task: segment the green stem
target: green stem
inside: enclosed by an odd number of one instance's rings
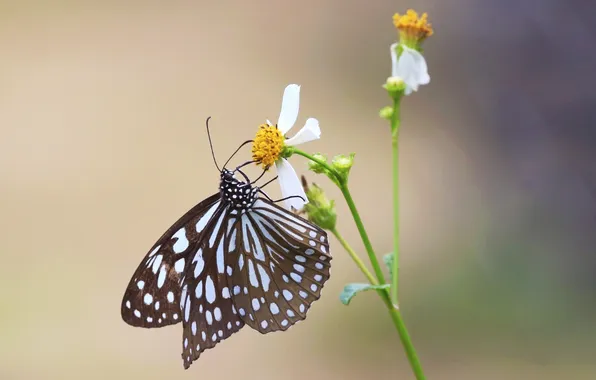
[[[394,240],[394,255],[392,272],[391,301],[394,305],[398,305],[399,253],[400,248],[399,239],[400,230],[399,205],[399,137],[400,115],[400,103],[401,97],[396,97],[394,100],[393,112],[391,120],[392,141],[393,181],[393,196]]]
[[[406,327],[400,312],[392,303],[388,292],[384,290],[377,291],[387,308],[393,323],[397,330],[401,341],[413,371],[418,380],[424,380],[425,378],[421,365]],[[372,285],[378,285],[377,281],[367,268],[359,257],[349,244],[343,237],[335,227],[334,229],[330,230],[344,248],[356,263],[356,264],[365,275]]]
[[[426,380],[421,364],[414,347],[400,312],[398,308],[394,307],[388,294],[384,293],[386,297],[382,297],[388,309],[393,322],[399,334],[400,339],[406,353],[408,360],[417,380]]]
[[[318,159],[307,153],[293,147],[292,153],[300,155],[323,166],[336,180],[336,182],[342,193],[349,207],[366,250],[372,265],[379,284],[385,284],[386,282],[382,270],[362,221],[358,212],[347,185],[346,179],[342,176],[332,167],[325,161]]]
[[[385,278],[383,274],[382,270],[364,226],[350,192],[347,185],[342,183],[340,186],[340,189],[349,207],[364,245],[370,260],[379,283],[380,284],[385,284],[386,282]]]
[[[326,162],[293,147],[291,153],[300,155],[324,167],[330,175],[334,177],[336,183],[342,192],[354,219],[376,275],[377,281],[368,270],[355,252],[341,236],[336,229],[331,231],[338,239],[342,245],[373,285],[378,284],[386,284],[385,279],[369,238],[348,188],[346,179],[340,175],[337,171]],[[415,375],[417,380],[424,380],[426,379],[414,347],[398,307],[392,303],[389,292],[385,291],[377,291],[388,310],[391,318],[396,328],[412,369]]]
[[[364,263],[357,254],[351,247],[347,241],[343,237],[336,228],[329,230],[338,240],[351,257],[356,264],[362,272],[367,278],[372,285],[378,285],[377,279],[373,275],[366,267]]]

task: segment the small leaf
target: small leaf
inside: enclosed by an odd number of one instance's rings
[[[393,271],[393,266],[394,256],[393,252],[390,252],[383,256],[383,260],[388,269],[391,278],[393,276],[392,269]]]
[[[388,289],[391,284],[375,285],[363,283],[352,283],[346,285],[340,295],[340,300],[343,304],[348,305],[353,297],[359,292],[370,290],[377,290]]]

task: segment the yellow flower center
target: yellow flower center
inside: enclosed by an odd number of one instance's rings
[[[254,139],[252,147],[252,156],[255,161],[264,168],[267,169],[279,159],[285,144],[284,145],[285,139],[283,135],[276,126],[265,124],[261,124]]]
[[[419,17],[417,12],[409,8],[404,16],[397,13],[393,16],[393,22],[395,26],[399,31],[400,39],[404,44],[409,45],[413,44],[418,45],[426,38],[432,36],[434,32],[431,25],[428,21],[428,17],[427,13],[424,13]]]

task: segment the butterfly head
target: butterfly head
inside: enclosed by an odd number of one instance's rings
[[[251,207],[258,198],[258,194],[259,188],[250,185],[252,184],[238,180],[234,177],[234,173],[224,168],[221,172],[220,179],[220,192],[222,199],[225,203],[229,204],[232,210],[236,209],[237,210],[244,211]]]

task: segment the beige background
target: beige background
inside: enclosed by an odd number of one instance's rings
[[[217,190],[218,176],[211,160],[204,128],[205,117],[212,116],[214,144],[222,162],[240,142],[251,138],[262,121],[277,118],[284,86],[293,82],[303,86],[299,125],[311,116],[320,119],[323,139],[303,147],[308,151],[329,154],[358,153],[351,180],[354,195],[379,255],[391,250],[390,140],[386,123],[377,117],[377,110],[389,102],[381,86],[390,70],[388,45],[396,39],[390,16],[411,6],[429,12],[438,29],[426,47],[432,83],[404,102],[401,142],[402,224],[402,309],[430,379],[586,379],[595,377],[593,329],[562,333],[566,313],[581,313],[562,305],[528,303],[543,288],[525,288],[523,297],[506,287],[508,272],[493,272],[486,237],[493,227],[500,200],[483,191],[487,179],[498,174],[507,188],[507,178],[490,152],[490,143],[460,87],[451,78],[458,69],[449,50],[462,44],[450,28],[469,16],[465,12],[466,0],[448,6],[439,1],[403,2],[334,1],[256,2],[78,2],[62,0],[0,2],[0,203],[0,259],[0,379],[177,379],[181,378],[314,379],[412,378],[396,335],[381,305],[373,294],[362,294],[347,308],[337,300],[344,283],[364,280],[336,241],[332,239],[333,269],[322,299],[314,305],[307,320],[282,334],[261,335],[247,329],[207,352],[187,372],[182,369],[179,326],[155,330],[135,329],[125,324],[118,315],[122,295],[132,273],[152,243],[187,209]],[[338,200],[339,227],[360,252],[356,230],[340,195],[325,178],[306,173]],[[305,174],[305,161],[297,157],[291,159],[297,170]],[[549,324],[535,322],[554,313],[562,317]]]

